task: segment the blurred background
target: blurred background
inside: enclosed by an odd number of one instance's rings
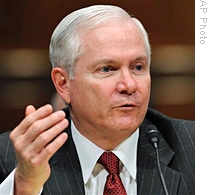
[[[25,108],[28,104],[32,104],[37,108],[56,99],[55,93],[55,89],[51,81],[50,75],[51,67],[48,56],[48,47],[53,30],[62,18],[74,10],[87,6],[95,4],[111,4],[120,6],[140,20],[148,32],[152,49],[152,61],[151,65],[152,87],[150,106],[172,117],[194,120],[195,116],[195,32],[195,2],[191,0],[87,0],[4,0],[0,0],[0,132],[11,130],[24,118],[24,112]],[[59,97],[57,102],[61,103]]]

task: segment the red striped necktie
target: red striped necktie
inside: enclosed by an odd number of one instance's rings
[[[102,164],[109,173],[105,184],[104,191],[103,195],[127,195],[127,194],[123,185],[121,179],[119,175],[119,160],[117,156],[115,156],[115,154],[111,152],[104,152],[101,156],[98,161],[98,163]]]

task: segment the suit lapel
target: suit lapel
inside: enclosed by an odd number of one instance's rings
[[[70,126],[65,130],[68,134],[68,139],[62,148],[60,148],[58,152],[54,155],[50,161],[51,171],[51,175],[44,187],[43,195],[44,194],[59,194],[63,195],[67,194],[69,195],[82,194],[80,195],[85,194],[84,185],[81,169],[80,163],[77,154],[75,145],[72,138],[71,131],[70,132],[71,127]]]
[[[151,145],[149,143],[147,139],[145,130],[148,125],[152,123],[145,119],[140,128],[140,135],[138,144],[137,159],[137,194],[141,195],[144,194],[156,194],[161,195],[159,194],[164,194],[163,188],[161,183],[157,167],[157,164],[155,151]],[[163,173],[169,194],[177,194],[180,180],[180,173],[168,167],[168,166],[174,155],[174,153],[169,146],[164,138],[160,134],[159,153],[160,155],[161,169]]]

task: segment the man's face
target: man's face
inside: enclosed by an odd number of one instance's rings
[[[132,134],[138,127],[144,118],[148,105],[150,93],[150,78],[148,58],[142,36],[134,25],[127,22],[125,22],[113,25],[103,25],[94,29],[90,32],[84,35],[82,45],[83,52],[79,59],[76,62],[76,71],[74,79],[69,81],[69,88],[71,108],[71,116],[78,130],[85,136],[91,140],[94,136],[106,138],[123,136],[125,138]]]

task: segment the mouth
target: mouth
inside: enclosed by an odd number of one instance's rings
[[[126,104],[119,107],[137,107],[131,104]]]
[[[121,105],[117,106],[117,108],[126,108],[124,109],[129,108],[134,108],[138,107],[138,106],[132,103],[128,103]]]

